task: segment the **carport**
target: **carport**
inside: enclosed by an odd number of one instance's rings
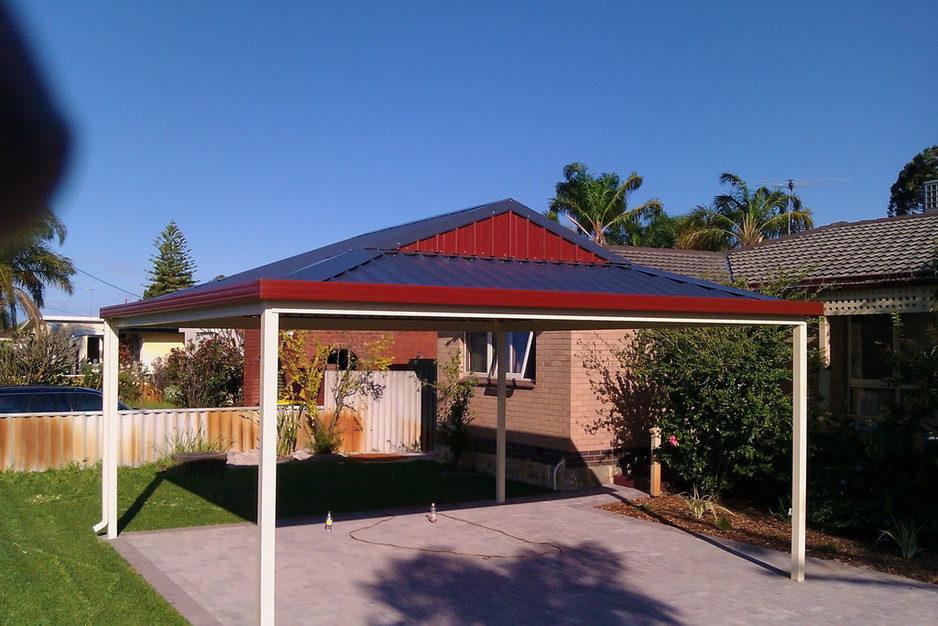
[[[157,326],[260,329],[260,457],[258,483],[259,580],[258,587],[258,623],[274,624],[274,564],[276,493],[276,424],[278,332],[293,329],[492,331],[501,363],[508,362],[506,332],[524,331],[627,329],[662,326],[777,325],[793,327],[793,458],[791,580],[804,579],[806,436],[806,320],[823,312],[819,303],[785,301],[633,264],[510,199],[363,235],[223,279],[153,299],[104,308],[104,444],[102,490],[102,519],[95,529],[117,537],[117,340],[119,330]],[[497,390],[496,451],[497,461],[496,502],[505,500],[506,374],[499,367]]]

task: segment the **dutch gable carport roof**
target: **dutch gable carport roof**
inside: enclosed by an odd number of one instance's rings
[[[787,301],[634,264],[597,245],[515,201],[509,199],[362,235],[212,282],[156,298],[104,308],[100,316],[105,319],[105,442],[101,522],[96,528],[116,537],[116,470],[117,332],[121,329],[172,324],[261,329],[261,453],[259,473],[258,524],[260,537],[259,622],[273,622],[277,338],[279,330],[299,328],[458,330],[489,330],[504,349],[504,333],[513,330],[558,330],[742,324],[790,325],[794,327],[793,490],[792,578],[802,580],[804,563],[804,526],[806,319],[821,314],[820,303]],[[505,374],[499,371],[497,422],[497,501],[504,501],[505,455]]]

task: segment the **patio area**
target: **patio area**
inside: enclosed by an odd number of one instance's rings
[[[691,535],[680,530],[598,510],[595,505],[641,494],[628,488],[610,487],[572,496],[493,505],[483,503],[455,508],[439,506],[437,523],[428,523],[426,511],[379,512],[350,518],[335,510],[334,532],[326,533],[321,519],[279,525],[276,537],[276,619],[279,624],[434,624],[602,623],[649,624],[838,622],[855,624],[932,623],[938,607],[938,586],[809,558],[803,584],[789,580],[790,554]],[[254,524],[243,524],[144,532],[126,532],[110,542],[192,624],[251,624],[257,621],[258,532]]]

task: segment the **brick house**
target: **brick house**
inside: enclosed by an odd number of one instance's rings
[[[410,281],[449,288],[477,280],[494,288],[510,289],[523,280],[526,289],[613,290],[612,282],[619,278],[610,268],[624,268],[624,259],[513,201],[508,200],[352,238],[246,273],[315,276],[321,280]],[[509,356],[506,451],[509,474],[561,488],[611,482],[623,448],[648,447],[649,437],[645,424],[636,424],[625,436],[600,425],[603,408],[592,387],[581,357],[586,345],[618,340],[627,330],[542,330],[521,321],[508,334]],[[474,460],[481,468],[492,469],[496,461],[496,412],[494,334],[488,330],[458,328],[434,333],[394,330],[395,361],[402,367],[418,353],[445,363],[456,350],[463,355],[465,376],[476,380],[477,386],[471,407],[475,418],[471,426],[476,439]],[[748,293],[657,270],[630,266],[631,277],[653,292],[668,295],[682,291],[706,296],[751,297]],[[259,332],[245,331],[245,399],[257,399]],[[419,262],[418,272],[404,275],[405,267]],[[349,330],[348,337],[367,337]]]
[[[725,252],[636,248],[614,246],[610,249],[635,262],[709,280],[741,279],[753,286],[782,274],[801,277],[796,286],[819,290],[815,297],[825,306],[820,326],[823,365],[816,388],[820,410],[866,417],[878,416],[883,403],[897,392],[883,381],[888,374],[888,353],[899,339],[892,321],[895,314],[901,321],[903,338],[923,346],[928,328],[933,322],[932,308],[936,305],[938,242],[938,212],[925,213],[852,222],[838,222]]]

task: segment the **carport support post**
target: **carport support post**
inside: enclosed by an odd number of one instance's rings
[[[275,622],[275,565],[276,487],[277,393],[279,319],[278,313],[265,308],[261,316],[260,409],[260,454],[258,474],[258,504],[259,558],[257,612],[257,624],[272,626]]]
[[[806,493],[807,419],[807,326],[805,322],[794,325],[793,334],[793,446],[792,469],[792,507],[791,580],[798,582],[804,581],[805,571]]]
[[[102,413],[102,520],[95,528],[96,532],[101,530],[106,523],[108,540],[117,538],[117,473],[119,436],[118,389],[118,346],[119,340],[117,332],[110,322],[105,321],[104,328],[102,386],[103,400]]]
[[[496,480],[496,503],[501,504],[505,502],[506,468],[506,406],[507,402],[506,381],[506,372],[508,361],[508,348],[505,331],[500,330],[495,334],[497,358],[497,404],[496,427],[496,455],[497,459]]]

